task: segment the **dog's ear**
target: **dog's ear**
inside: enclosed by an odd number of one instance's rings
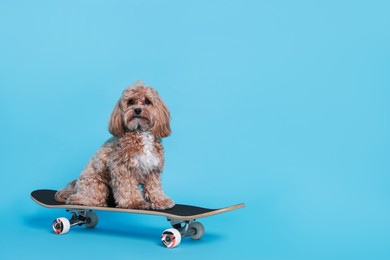
[[[170,122],[170,113],[167,107],[158,94],[155,90],[152,91],[156,93],[155,94],[153,99],[154,107],[155,105],[154,114],[155,112],[154,119],[154,124],[150,130],[156,136],[160,138],[168,137],[171,133]]]
[[[122,118],[121,112],[121,108],[120,104],[121,100],[119,100],[115,106],[110,118],[109,125],[109,131],[113,136],[120,137],[124,135],[125,131]]]

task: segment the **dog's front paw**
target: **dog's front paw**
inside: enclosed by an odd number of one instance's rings
[[[175,204],[174,201],[169,198],[165,198],[160,200],[155,200],[151,202],[151,208],[153,209],[160,210],[169,209],[173,207],[174,207]]]
[[[135,209],[139,209],[142,210],[142,209],[146,210],[151,208],[151,205],[147,202],[144,200],[134,200],[136,201],[132,201],[125,204],[118,205],[119,208]]]

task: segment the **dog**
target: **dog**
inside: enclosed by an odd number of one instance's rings
[[[146,85],[142,82],[138,81],[123,91],[122,95],[116,104],[109,120],[109,132],[114,136],[106,141],[93,157],[89,161],[81,173],[79,178],[73,181],[56,193],[55,200],[67,203],[65,204],[107,207],[109,198],[113,196],[116,206],[120,208],[137,209],[154,209],[159,210],[171,208],[176,204],[163,192],[161,176],[164,165],[164,149],[161,139],[169,136],[171,132],[170,123],[170,112],[155,89]]]

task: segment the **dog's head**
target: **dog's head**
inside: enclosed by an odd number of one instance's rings
[[[129,131],[150,131],[157,137],[161,138],[169,136],[171,132],[170,125],[170,115],[169,111],[157,92],[157,91],[150,87],[145,86],[143,82],[138,81],[134,84],[123,91],[122,95],[118,101],[112,113],[109,124],[109,131],[113,136],[120,137]]]

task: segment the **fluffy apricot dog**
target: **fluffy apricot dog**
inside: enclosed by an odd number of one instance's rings
[[[109,123],[109,131],[113,135],[97,152],[87,164],[78,179],[71,182],[64,188],[56,193],[55,200],[69,204],[93,206],[107,206],[109,196],[113,195],[117,207],[136,209],[166,209],[174,206],[174,202],[164,194],[162,187],[161,176],[164,164],[164,153],[161,139],[170,135],[170,113],[155,89],[146,86],[141,82],[138,82],[124,90],[112,113]]]

